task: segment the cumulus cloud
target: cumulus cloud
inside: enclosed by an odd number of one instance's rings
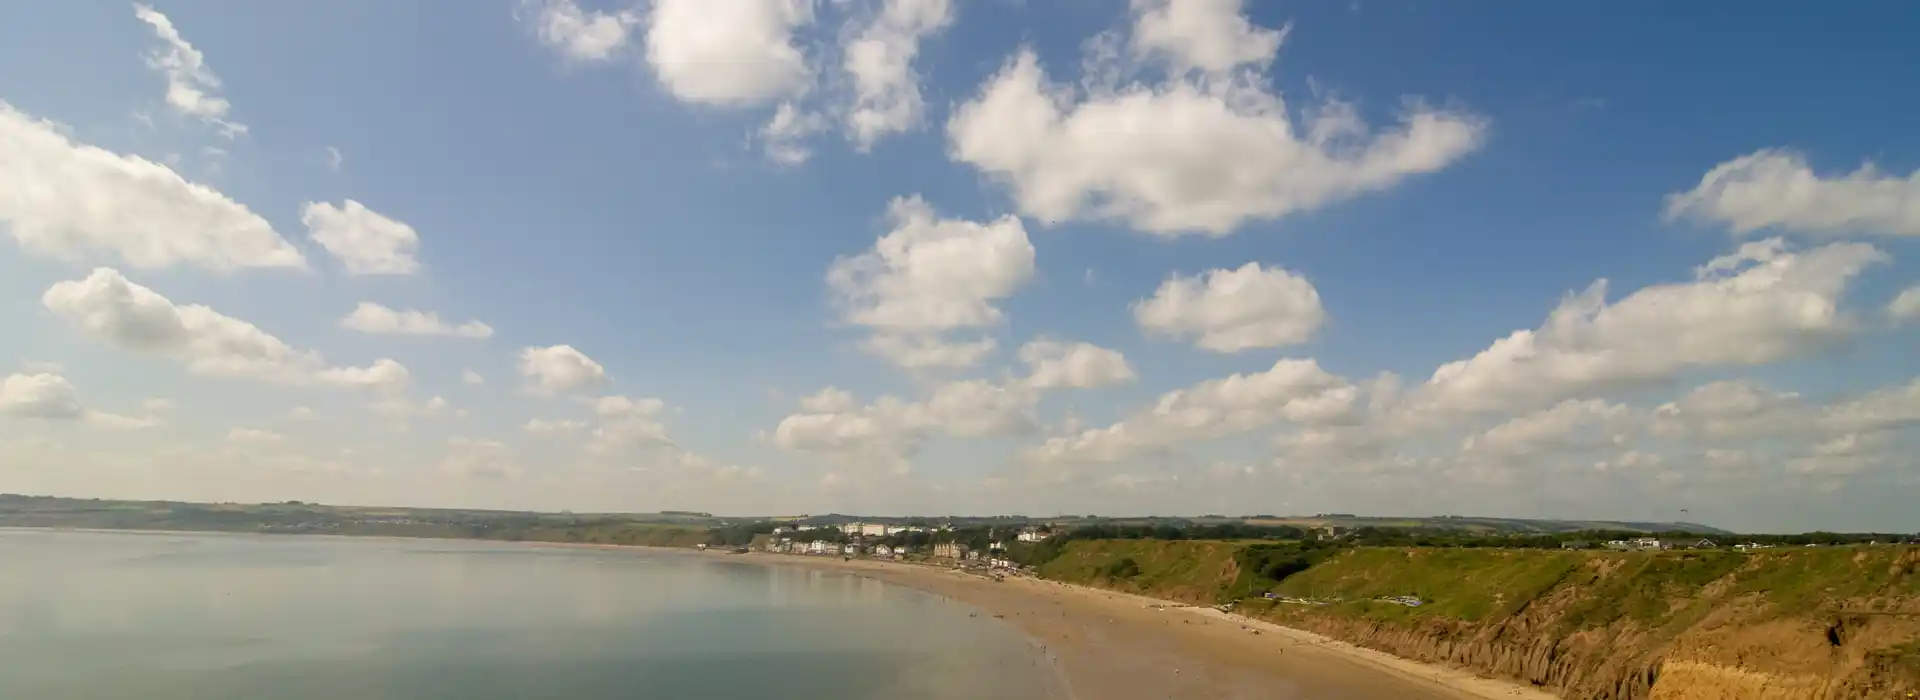
[[[531,435],[541,436],[570,435],[585,429],[587,425],[585,421],[569,419],[530,419],[522,427],[523,431]]]
[[[1849,283],[1865,267],[1888,260],[1880,250],[1865,244],[1836,244],[1800,251],[1791,250],[1777,238],[1748,244],[1697,269],[1693,281],[1648,286],[1609,304],[1605,279],[1562,301],[1539,329],[1516,331],[1473,357],[1440,366],[1412,398],[1416,407],[1446,412],[1520,409],[1611,389],[1668,380],[1686,369],[1761,365],[1803,355],[1832,345],[1852,332],[1858,324],[1839,307]]]
[[[388,395],[368,406],[374,412],[386,418],[402,422],[417,418],[437,418],[450,413],[449,404],[443,397],[435,396],[420,403],[399,395]]]
[[[1566,400],[1549,408],[1514,418],[1467,438],[1461,448],[1477,457],[1498,458],[1524,457],[1546,451],[1563,452],[1598,448],[1624,441],[1624,433],[1633,417],[1628,407],[1599,400]]]
[[[950,340],[937,335],[903,335],[881,334],[870,337],[861,343],[861,347],[870,353],[902,368],[913,370],[956,369],[977,365],[997,350],[997,342],[991,338],[960,341]]]
[[[1097,388],[1130,382],[1137,376],[1120,351],[1081,342],[1070,343],[1042,338],[1023,345],[1018,352],[1019,359],[1029,367],[1029,373],[1025,381],[1028,386],[1038,390],[1061,388]]]
[[[479,386],[485,384],[485,378],[477,372],[470,370],[463,371],[462,377],[462,383],[471,386]]]
[[[447,440],[445,454],[438,467],[442,473],[452,476],[476,479],[513,479],[523,475],[524,471],[517,463],[512,450],[505,444],[497,440],[462,437],[452,437]]]
[[[907,402],[887,395],[866,406],[856,406],[852,396],[832,386],[801,401],[801,411],[783,419],[773,433],[774,442],[785,449],[830,455],[843,460],[890,467],[901,472],[907,468],[906,461],[926,439],[936,435],[971,437],[1018,434],[1031,430],[1036,425],[1031,412],[1039,394],[1020,384],[998,384],[983,380],[947,382],[933,389],[925,401]]]
[[[164,45],[150,53],[147,58],[148,66],[162,73],[167,80],[166,103],[176,111],[218,127],[229,139],[248,130],[245,125],[226,120],[230,110],[230,102],[218,95],[222,83],[206,64],[204,54],[187,42],[167,16],[147,5],[135,4],[135,16],[149,25]]]
[[[534,391],[548,395],[581,391],[605,383],[608,375],[601,365],[580,351],[569,345],[555,345],[546,347],[528,347],[523,349],[519,358],[519,371]]]
[[[443,321],[436,313],[413,310],[395,310],[376,303],[362,302],[348,315],[339,322],[340,327],[370,334],[437,335],[481,339],[490,337],[494,330],[486,324],[478,321],[470,321],[456,325]]]
[[[1152,406],[1106,427],[1086,430],[1076,435],[1052,438],[1026,455],[1039,463],[1112,462],[1164,450],[1185,442],[1216,439],[1285,421],[1310,427],[1337,424],[1354,416],[1361,388],[1324,370],[1312,359],[1282,359],[1263,372],[1206,380],[1193,386],[1163,394]]]
[[[1107,85],[1132,70],[1090,54],[1088,84],[1079,89],[1050,81],[1032,50],[1022,50],[952,115],[947,125],[950,155],[1009,187],[1020,211],[1048,222],[1091,219],[1120,221],[1149,234],[1225,236],[1250,221],[1275,219],[1395,185],[1408,176],[1436,171],[1460,159],[1484,141],[1486,122],[1472,114],[1407,102],[1395,127],[1377,132],[1349,105],[1328,101],[1296,116],[1267,83],[1263,70],[1280,44],[1281,33],[1252,27],[1240,14],[1240,3],[1142,1],[1132,3],[1134,24],[1126,39],[1128,52],[1163,69],[1164,81]]]
[[[286,440],[284,435],[271,431],[259,429],[237,427],[230,430],[226,437],[228,442],[237,443],[280,443]]]
[[[938,218],[930,205],[917,197],[896,199],[888,205],[892,230],[877,240],[870,251],[836,260],[826,275],[847,323],[873,329],[876,337],[868,348],[903,366],[963,366],[980,360],[993,346],[962,342],[956,348],[941,338],[944,333],[992,326],[1003,319],[997,303],[1010,296],[1034,274],[1034,249],[1017,217],[1008,216],[986,223]]]
[[[84,408],[75,387],[62,375],[42,372],[30,374],[13,374],[0,381],[0,418],[32,419],[54,421],[83,421],[90,426],[120,430],[134,430],[154,427],[162,422],[158,415],[170,409],[171,405],[161,400],[150,400],[143,405],[144,415],[131,416]]]
[[[1161,285],[1152,297],[1135,303],[1131,308],[1137,324],[1147,333],[1176,337],[1191,337],[1200,348],[1224,353],[1297,344],[1310,340],[1324,323],[1326,315],[1316,288],[1304,277],[1279,268],[1264,268],[1255,261],[1233,270],[1215,269],[1196,277],[1173,276]]]
[[[531,24],[539,41],[570,61],[586,63],[608,61],[624,52],[642,18],[632,11],[610,12],[584,10],[575,0],[522,0],[522,18]]]
[[[320,370],[314,377],[321,383],[347,387],[370,389],[390,394],[405,388],[411,381],[410,373],[403,365],[391,359],[383,358],[365,367],[336,367]]]
[[[1133,0],[1130,5],[1136,16],[1131,50],[1140,58],[1164,57],[1174,70],[1182,72],[1196,70],[1212,74],[1223,74],[1244,66],[1263,67],[1271,63],[1285,36],[1285,30],[1270,30],[1254,25],[1243,15],[1242,0]]]
[[[0,385],[0,416],[54,420],[67,420],[78,419],[84,415],[77,392],[71,383],[58,374],[11,374]]]
[[[310,238],[339,260],[349,275],[363,275],[412,274],[420,268],[415,257],[419,244],[419,236],[411,226],[374,212],[355,200],[348,199],[340,206],[322,202],[308,202],[302,207],[301,220],[308,229]]]
[[[1780,149],[1765,149],[1719,164],[1706,173],[1692,191],[1669,195],[1665,212],[1669,218],[1686,218],[1720,224],[1739,234],[1766,229],[1829,235],[1860,233],[1920,237],[1920,170],[1904,176],[1883,173],[1870,162],[1850,173],[1824,177],[1814,172],[1802,154]]]
[[[667,406],[663,400],[651,397],[637,398],[622,396],[604,396],[590,402],[598,421],[585,448],[589,454],[607,454],[634,448],[654,446],[667,446],[672,444],[661,418]]]
[[[149,269],[187,264],[218,271],[258,267],[304,268],[306,260],[265,219],[211,188],[187,180],[170,168],[135,156],[125,156],[75,141],[64,126],[29,116],[0,101],[0,223],[27,252],[73,260],[109,254],[136,268]]]
[[[830,120],[826,115],[789,102],[783,102],[768,121],[760,130],[758,135],[770,161],[777,165],[790,167],[802,165],[812,157],[812,150],[807,143],[809,137],[830,128]]]
[[[793,36],[796,29],[813,22],[811,3],[805,0],[655,0],[648,19],[646,59],[663,87],[684,102],[728,106],[745,106],[766,104],[806,91],[813,73]]]
[[[852,78],[854,98],[846,119],[851,139],[864,152],[884,136],[909,130],[921,124],[924,106],[917,75],[912,65],[923,39],[944,29],[954,21],[951,0],[884,0],[879,12],[844,44],[844,70]]]
[[[1889,303],[1887,311],[1890,316],[1899,321],[1911,321],[1920,320],[1920,284],[1903,290],[1896,298]]]
[[[132,282],[111,268],[97,268],[84,279],[55,283],[41,298],[45,308],[90,336],[117,348],[175,359],[197,374],[242,378],[286,384],[328,383],[393,390],[406,385],[407,370],[394,360],[383,359],[365,368],[329,366],[317,352],[298,350],[251,324],[219,313],[201,304],[177,305],[152,290]]]

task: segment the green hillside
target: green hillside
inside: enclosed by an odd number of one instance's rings
[[[1771,548],[1748,553],[1725,550],[1634,552],[1478,548],[1321,548],[1311,543],[1174,542],[1132,540],[1072,542],[1039,572],[1049,578],[1197,603],[1232,602],[1240,612],[1416,659],[1453,664],[1539,685],[1570,698],[1816,698],[1903,697],[1884,693],[1920,692],[1920,550],[1904,545]]]

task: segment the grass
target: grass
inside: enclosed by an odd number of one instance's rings
[[[1276,590],[1279,594],[1300,597],[1360,601],[1389,596],[1413,596],[1427,602],[1416,609],[1389,603],[1355,603],[1335,607],[1342,611],[1389,618],[1440,616],[1470,621],[1511,614],[1546,592],[1584,564],[1586,556],[1577,552],[1476,549],[1430,549],[1364,548],[1345,551],[1281,583]]]
[[[1145,593],[1187,602],[1212,602],[1224,582],[1231,581],[1237,570],[1233,557],[1242,544],[1229,542],[1138,540],[1073,541],[1061,555],[1041,566],[1040,574],[1051,579]],[[1139,572],[1117,580],[1108,575],[1121,560],[1131,559]]]

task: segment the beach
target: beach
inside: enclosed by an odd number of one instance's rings
[[[1079,700],[1247,699],[1378,700],[1551,700],[1555,695],[1513,682],[1479,677],[1464,671],[1411,661],[1305,632],[1202,607],[1038,579],[1010,576],[1001,581],[933,565],[757,553],[739,558],[764,563],[840,570],[945,597],[1017,626],[1038,644]]]

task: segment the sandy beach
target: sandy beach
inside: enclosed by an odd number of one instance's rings
[[[1270,700],[1485,700],[1552,700],[1552,694],[1515,683],[1479,677],[1464,671],[1415,662],[1312,634],[1203,607],[1036,579],[1009,577],[1002,582],[948,568],[904,563],[757,553],[738,557],[742,561],[840,570],[950,598],[1018,626],[1041,646],[1079,700]]]

